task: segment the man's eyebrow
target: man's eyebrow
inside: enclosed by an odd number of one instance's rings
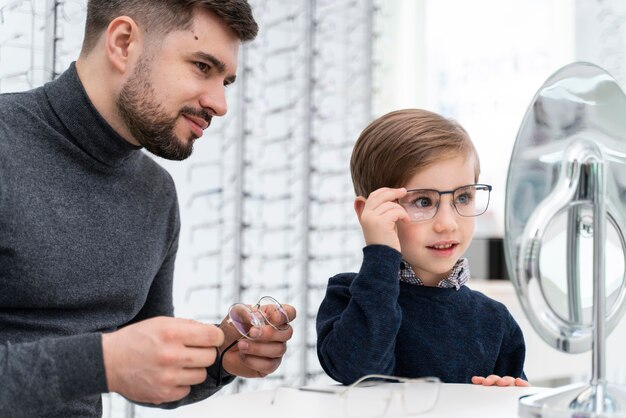
[[[217,69],[219,73],[223,73],[226,71],[226,67],[225,63],[213,55],[205,52],[198,51],[193,53],[193,56],[197,59],[205,61],[211,64]],[[225,79],[230,85],[235,82],[236,76],[232,75],[225,78]]]
[[[213,55],[203,52],[198,51],[193,53],[193,56],[198,59],[205,61],[207,61],[211,64],[221,73],[225,72],[226,68],[226,66],[224,62],[223,62]]]

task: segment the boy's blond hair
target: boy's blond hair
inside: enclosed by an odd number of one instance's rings
[[[350,163],[351,173],[356,196],[368,197],[371,192],[382,187],[403,187],[416,172],[444,158],[460,156],[474,157],[475,165],[475,181],[478,181],[480,166],[478,155],[468,134],[456,121],[445,118],[435,113],[420,109],[405,109],[388,113],[375,120],[363,130],[355,144]]]

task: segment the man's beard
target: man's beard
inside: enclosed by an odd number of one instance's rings
[[[133,137],[151,153],[160,157],[171,160],[184,160],[192,154],[194,141],[198,138],[192,133],[186,141],[180,140],[175,133],[175,126],[178,119],[184,114],[202,118],[210,124],[211,116],[203,109],[198,110],[188,106],[183,107],[176,116],[170,117],[156,98],[154,88],[149,80],[150,70],[150,60],[142,56],[132,75],[122,88],[116,102],[118,111]]]

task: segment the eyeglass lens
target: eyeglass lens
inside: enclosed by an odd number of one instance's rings
[[[230,308],[229,313],[230,321],[240,334],[246,337],[250,336],[250,332],[253,327],[262,328],[264,321],[256,314],[251,309],[251,308],[243,304],[235,304]]]
[[[345,401],[346,414],[352,418],[375,418],[384,416],[390,401],[393,394],[393,389],[389,386],[392,384],[365,380],[349,390],[346,394]]]
[[[269,296],[264,296],[259,301],[255,307],[269,325],[278,330],[283,330],[289,328],[289,317],[281,304],[273,298]]]
[[[257,304],[251,307],[242,303],[238,303],[231,306],[228,313],[230,321],[237,331],[243,336],[252,339],[256,338],[251,335],[251,331],[254,327],[260,329],[266,323],[278,330],[285,329],[289,327],[289,319],[282,305],[272,297],[266,296],[261,298]]]
[[[489,203],[490,193],[489,187],[485,185],[469,185],[454,190],[452,197],[452,203],[459,215],[467,217],[477,216],[483,214],[487,209]],[[409,191],[403,198],[399,199],[399,203],[403,206],[409,215],[412,221],[421,221],[433,218],[437,212],[441,198],[441,194],[438,190],[423,189]]]
[[[250,339],[256,339],[261,335],[261,331],[255,334],[250,333],[255,328],[260,331],[265,323],[278,330],[289,328],[289,317],[281,304],[273,298],[269,296],[263,296],[255,306],[250,306],[240,303],[236,303],[229,308],[228,315],[228,322],[244,337]],[[222,364],[225,353],[237,344],[238,340],[235,340],[219,354],[218,367],[216,381],[217,386],[221,386],[222,380]]]
[[[403,383],[404,399],[407,414],[419,414],[427,412],[434,408],[438,399],[439,387],[439,383],[426,378],[423,380],[407,383]]]

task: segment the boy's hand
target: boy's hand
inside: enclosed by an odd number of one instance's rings
[[[406,188],[393,189],[389,188],[380,188],[371,193],[367,199],[361,196],[357,197],[355,201],[355,207],[363,232],[366,244],[369,245],[375,244],[386,245],[401,252],[401,248],[397,231],[396,222],[401,221],[410,222],[410,218],[404,208],[395,201],[406,194]]]
[[[510,376],[505,376],[501,377],[497,375],[491,375],[487,377],[477,376],[472,377],[472,383],[477,385],[490,386],[494,385],[502,387],[509,386],[514,386],[529,387],[530,385],[527,381],[520,378],[514,378]]]

